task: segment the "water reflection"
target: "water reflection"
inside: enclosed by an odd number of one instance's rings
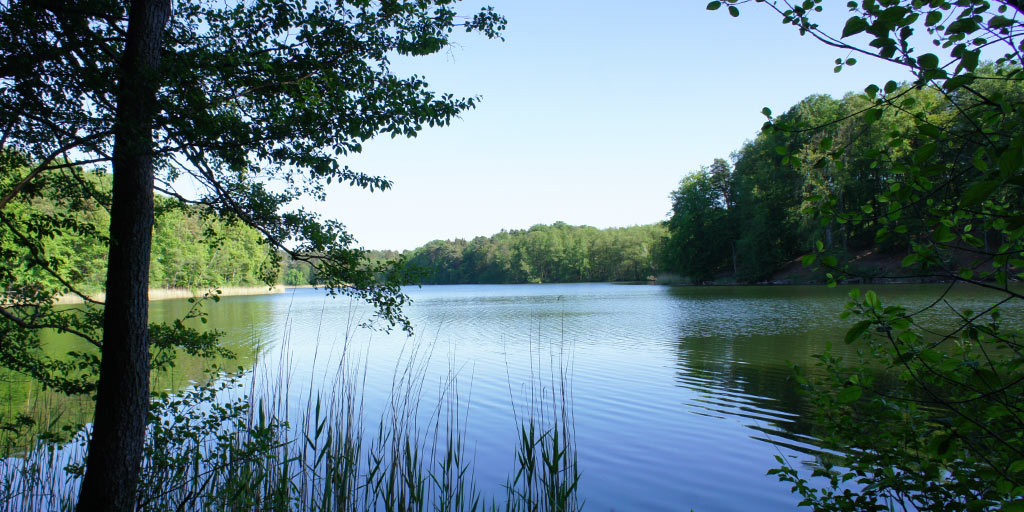
[[[250,367],[258,356],[272,369],[282,360],[294,382],[292,403],[304,404],[299,395],[327,382],[343,349],[356,352],[366,374],[360,384],[371,429],[388,402],[397,366],[417,350],[426,360],[421,408],[428,413],[437,404],[437,384],[458,373],[468,410],[467,437],[481,491],[500,496],[510,468],[516,436],[513,406],[531,381],[553,366],[570,368],[577,448],[583,473],[580,490],[589,510],[794,510],[797,500],[786,486],[765,475],[780,453],[801,464],[814,460],[816,432],[807,403],[789,379],[791,362],[814,371],[814,355],[823,351],[826,340],[841,340],[848,323],[838,319],[849,290],[820,287],[742,287],[674,288],[644,285],[580,284],[576,285],[476,285],[430,286],[408,290],[415,301],[406,311],[419,333],[415,338],[355,329],[369,314],[368,308],[344,299],[325,298],[321,291],[299,290],[285,295],[226,298],[209,308],[209,326],[225,331],[227,345],[241,357],[232,364]],[[202,378],[203,361],[182,358],[171,373],[154,378],[156,389],[174,390]],[[924,305],[942,291],[938,286],[907,286],[882,288],[882,300]],[[185,313],[184,301],[153,302],[152,318],[172,319]],[[985,297],[957,291],[950,300],[965,305],[984,303]],[[16,409],[34,390],[7,395],[7,408]],[[941,324],[945,315],[935,312],[923,316]],[[60,348],[60,340],[53,340],[47,350]],[[835,350],[851,350],[840,342]],[[1018,310],[1005,317],[1021,318]]]
[[[693,413],[718,419],[738,421],[751,430],[748,435],[752,438],[804,453],[815,453],[815,433],[808,403],[791,380],[793,363],[814,370],[815,354],[824,351],[824,342],[841,336],[841,328],[836,316],[846,301],[846,290],[819,287],[730,287],[701,289],[678,288],[671,291],[679,309],[688,313],[679,316],[679,335],[677,347],[677,385],[697,393],[685,406]]]
[[[208,324],[192,318],[186,324],[203,332],[214,328],[224,331],[223,346],[235,354],[235,359],[207,359],[191,356],[179,350],[172,366],[162,371],[154,371],[151,377],[151,390],[157,392],[176,392],[191,384],[209,381],[211,365],[217,365],[229,370],[251,368],[268,333],[278,320],[273,313],[273,303],[265,298],[237,297],[223,298],[219,303],[207,302],[205,308],[208,313]],[[91,421],[94,403],[89,396],[68,396],[43,387],[28,376],[5,369],[0,370],[0,420],[9,421],[21,414],[32,418],[42,429],[52,432],[60,432],[64,426],[79,426]],[[65,358],[68,351],[98,352],[96,348],[74,335],[45,331],[39,333],[43,356],[58,359]],[[150,309],[150,322],[171,322],[185,316],[194,305],[185,300],[152,301]]]

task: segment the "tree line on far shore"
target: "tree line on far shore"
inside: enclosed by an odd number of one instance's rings
[[[421,282],[425,284],[520,283],[629,281],[645,280],[659,272],[659,255],[667,232],[664,226],[660,224],[601,229],[589,226],[572,226],[560,221],[550,225],[538,224],[524,230],[504,230],[489,237],[479,236],[472,239],[435,240],[413,250],[401,253],[407,264],[419,270]],[[378,259],[391,259],[400,255],[393,251],[378,251],[371,254]]]
[[[466,240],[436,240],[403,254],[409,263],[425,269],[424,284],[619,281],[643,280],[649,276],[670,273],[696,284],[718,279],[739,283],[764,282],[805,254],[819,252],[829,267],[841,267],[870,252],[880,261],[899,261],[910,252],[913,242],[934,229],[924,223],[926,203],[902,212],[898,228],[884,229],[889,206],[877,199],[894,186],[921,187],[922,183],[907,183],[902,169],[923,160],[952,161],[962,158],[963,148],[907,136],[909,125],[924,124],[965,139],[972,127],[959,112],[977,102],[966,90],[951,94],[932,88],[889,82],[884,93],[898,99],[899,109],[874,110],[876,90],[847,94],[838,99],[818,94],[809,96],[772,120],[772,129],[759,132],[726,159],[720,158],[687,174],[670,196],[672,206],[668,220],[657,224],[607,230],[556,223]],[[975,84],[974,91],[1024,103],[1024,82],[988,80]],[[954,195],[966,192],[970,176],[936,175],[926,179],[952,181],[945,193]],[[992,230],[979,230],[972,235],[984,252],[1000,243]],[[397,252],[377,253],[376,258],[397,257]],[[817,213],[825,204],[831,213],[825,217]],[[978,72],[994,74],[990,64]]]
[[[370,261],[403,260],[423,284],[510,283],[618,281],[640,281],[658,273],[662,250],[668,233],[663,224],[601,229],[558,222],[551,225],[536,225],[524,230],[504,230],[489,237],[479,236],[469,240],[436,240],[410,251],[368,251]],[[242,223],[204,215],[170,198],[156,195],[157,210],[149,275],[152,288],[198,288],[224,286],[266,286],[263,275],[275,275],[279,283],[295,286],[319,283],[317,273],[311,263],[293,260],[283,253],[276,259],[258,231]],[[30,263],[30,258],[11,257],[10,264],[23,266],[22,271],[35,276],[37,281],[58,285],[55,279],[62,279],[89,293],[102,291],[106,276],[107,248],[105,237],[80,236],[77,229],[50,233],[43,242],[47,256],[60,259],[61,276],[55,276]],[[66,216],[77,226],[89,226],[98,234],[109,230],[109,213],[92,201],[70,204],[45,191],[29,205],[14,206],[16,216],[18,207]],[[95,181],[99,189],[109,191],[110,175],[93,173],[88,179]],[[27,250],[9,242],[8,247],[12,254]]]
[[[979,80],[970,90],[944,91],[934,88],[889,82],[884,91],[900,108],[876,109],[874,96],[884,94],[875,87],[837,99],[824,95],[811,95],[772,120],[772,129],[762,131],[731,155],[730,161],[719,159],[685,176],[671,196],[673,205],[662,264],[665,269],[688,277],[697,283],[727,275],[737,282],[760,282],[803,255],[817,251],[831,267],[840,267],[858,255],[871,250],[896,261],[908,254],[914,242],[935,229],[924,222],[928,214],[928,202],[896,208],[878,200],[894,188],[927,189],[929,182],[951,182],[942,193],[953,196],[966,192],[973,175],[936,171],[931,175],[907,181],[905,169],[928,162],[957,162],[965,159],[962,145],[933,143],[927,133],[945,133],[968,144],[974,121],[963,113],[977,110],[978,97],[1002,97],[1011,103],[1024,103],[1024,82],[1009,80]],[[963,244],[968,253],[973,243],[984,252],[1000,244],[992,230],[976,230]],[[891,211],[898,216],[899,225],[888,230],[886,217]],[[978,74],[995,74],[992,65],[980,67]],[[917,124],[927,128],[919,132],[906,129]],[[824,207],[829,215],[817,214]]]
[[[970,129],[957,116],[958,103],[934,89],[890,83],[889,95],[899,95],[901,108],[864,116],[873,104],[869,90],[836,99],[826,95],[811,95],[773,119],[774,129],[760,132],[727,159],[720,158],[686,175],[671,195],[670,219],[655,224],[605,229],[556,222],[467,239],[435,240],[410,251],[368,251],[369,260],[380,262],[402,259],[423,284],[640,281],[659,274],[675,273],[696,284],[718,278],[741,283],[762,282],[802,255],[816,251],[821,241],[823,257],[840,265],[869,250],[897,260],[909,250],[914,239],[929,230],[909,211],[898,230],[880,232],[879,213],[887,208],[876,197],[904,180],[900,168],[920,158],[926,142],[901,136],[909,124],[925,122],[953,131]],[[198,288],[216,286],[262,286],[267,275],[286,285],[305,285],[319,282],[312,264],[273,254],[256,230],[239,222],[201,215],[177,201],[158,195],[149,280],[153,288]],[[100,291],[106,275],[107,245],[69,230],[67,234],[51,233],[45,243],[48,257],[62,259],[65,279],[88,291]],[[45,193],[30,207],[69,216],[103,234],[109,229],[109,213],[92,202],[71,205],[49,199]],[[979,89],[1024,101],[1024,86],[1020,81],[980,82]],[[940,162],[961,149],[936,145],[926,154]],[[814,214],[824,199],[837,214],[827,219]],[[974,235],[984,249],[997,242],[989,233],[980,231]],[[47,282],[56,277],[28,265],[24,270]],[[961,193],[968,183],[953,177],[952,193]],[[109,189],[108,175],[93,175],[95,179]]]

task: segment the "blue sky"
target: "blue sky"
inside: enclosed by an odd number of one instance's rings
[[[479,106],[448,127],[428,129],[414,139],[377,139],[344,162],[357,170],[388,177],[396,182],[392,191],[372,193],[342,185],[330,188],[329,202],[313,206],[326,217],[342,220],[364,248],[409,250],[434,239],[466,238],[556,221],[605,227],[652,223],[665,219],[670,206],[668,195],[684,175],[729,154],[755,135],[765,119],[759,111],[766,106],[779,113],[812,93],[839,95],[891,79],[910,78],[903,69],[866,59],[838,74],[832,72],[834,60],[849,55],[802,36],[761,5],[746,4],[739,18],[732,18],[724,11],[708,12],[703,0],[625,2],[496,0],[488,2],[509,19],[504,43],[477,35],[458,35],[456,48],[438,55],[395,62],[396,73],[423,75],[434,90],[483,96]],[[829,0],[831,10],[821,23],[839,33],[847,15],[844,1]],[[464,12],[473,12],[483,3],[463,2]]]

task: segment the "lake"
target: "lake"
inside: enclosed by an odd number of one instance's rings
[[[412,360],[423,386],[415,395],[425,416],[432,414],[453,375],[458,381],[458,405],[464,413],[467,449],[474,461],[475,482],[484,494],[498,496],[515,465],[516,414],[522,415],[535,397],[560,382],[559,371],[564,369],[582,478],[579,489],[587,510],[670,511],[794,510],[798,501],[788,486],[765,474],[782,454],[792,465],[808,467],[814,460],[816,427],[809,417],[808,407],[790,379],[790,362],[811,367],[828,340],[837,341],[836,351],[849,350],[840,340],[853,320],[839,320],[849,288],[816,286],[744,287],[676,287],[616,284],[430,285],[406,290],[414,302],[405,310],[416,329],[415,337],[358,328],[370,313],[366,306],[342,297],[326,297],[322,291],[299,288],[280,295],[229,297],[209,306],[209,325],[225,331],[227,345],[244,357],[239,361],[249,368],[257,358],[265,369],[288,368],[291,400],[304,407],[303,392],[332,379],[343,352],[360,366],[368,434],[372,433],[391,396],[396,374]],[[940,285],[873,286],[884,302],[924,306],[945,289]],[[189,305],[183,301],[152,302],[152,320],[182,315]],[[197,376],[194,370],[181,370],[161,381],[171,391]],[[957,306],[981,305],[985,297],[960,291],[949,296]],[[926,313],[942,324],[943,312]]]

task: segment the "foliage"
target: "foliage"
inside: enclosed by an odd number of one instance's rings
[[[421,77],[398,78],[390,71],[389,54],[422,55],[442,50],[455,27],[496,37],[505,21],[487,7],[471,19],[458,18],[451,2],[332,3],[286,4],[270,1],[222,6],[200,2],[179,4],[165,35],[156,140],[157,189],[179,203],[164,202],[167,217],[180,216],[185,204],[190,210],[171,224],[199,223],[184,231],[156,232],[166,254],[157,254],[154,276],[162,284],[190,286],[210,281],[195,267],[205,265],[192,248],[176,248],[174,242],[199,231],[206,237],[233,239],[231,231],[209,232],[211,215],[224,219],[229,227],[245,223],[257,229],[261,239],[297,260],[317,265],[320,283],[375,303],[386,324],[408,326],[398,309],[405,300],[398,289],[402,273],[381,263],[372,268],[339,222],[322,220],[307,210],[285,208],[300,196],[324,200],[327,185],[340,181],[371,190],[390,188],[389,180],[359,173],[337,163],[339,158],[362,149],[362,142],[378,134],[413,136],[425,126],[447,125],[456,114],[475,106],[477,99],[434,94]],[[76,218],[83,204],[109,205],[109,192],[87,177],[110,162],[118,56],[124,45],[125,4],[96,1],[65,9],[54,6],[41,9],[30,2],[13,2],[0,13],[0,118],[3,145],[2,208],[5,240],[31,251],[32,277],[4,273],[2,283],[10,301],[35,306],[4,308],[8,336],[21,326],[76,323],[45,307],[54,295],[77,291],[78,283],[101,281],[95,261],[70,269],[62,257],[71,251],[46,246],[41,240],[66,234],[96,251],[105,240],[101,227]],[[211,274],[239,283],[273,274],[276,265],[243,265]],[[66,212],[45,212],[18,206],[30,203],[44,189],[54,190],[54,202],[68,205]],[[160,265],[165,259],[189,260],[189,272]],[[236,251],[220,243],[216,255],[227,264]],[[182,183],[198,191],[197,196],[177,192]],[[255,243],[256,237],[245,230],[241,243]]]
[[[876,241],[877,220],[864,214],[864,203],[877,207],[874,197],[887,189],[887,180],[902,179],[894,164],[910,162],[912,154],[907,143],[893,144],[890,134],[912,124],[919,114],[935,123],[954,118],[957,106],[935,89],[897,85],[904,102],[899,109],[882,110],[877,119],[859,115],[874,105],[867,93],[846,95],[838,100],[824,95],[811,95],[790,108],[732,155],[732,166],[722,158],[686,177],[672,194],[673,208],[669,222],[670,238],[664,266],[699,283],[727,272],[740,282],[761,282],[822,242],[826,255],[846,263],[868,250],[895,257],[910,246],[911,234],[925,229],[908,217],[908,227]],[[833,211],[842,214],[823,223],[806,210],[826,197],[831,198]],[[860,275],[874,277],[863,269],[850,269]],[[1024,87],[1011,86],[1015,94],[1024,94]],[[849,221],[860,216],[862,223]]]
[[[734,228],[737,221],[731,217],[736,205],[732,202],[731,170],[729,164],[721,159],[716,159],[711,167],[703,167],[697,172],[689,175],[682,180],[678,189],[671,194],[672,204],[672,214],[668,224],[671,236],[667,245],[665,257],[670,269],[686,273],[695,284],[710,279],[727,265],[726,258],[735,251]]]
[[[338,162],[341,157],[361,151],[363,142],[377,135],[414,136],[426,126],[446,125],[458,114],[475,106],[476,99],[434,93],[420,76],[398,77],[389,69],[392,55],[428,55],[446,48],[456,28],[496,37],[506,21],[487,7],[470,18],[457,17],[453,0],[354,2],[323,0],[289,3],[270,0],[225,4],[204,1],[138,0],[128,3],[93,0],[71,3],[43,3],[27,0],[6,2],[0,12],[0,153],[4,153],[0,190],[1,238],[29,250],[32,264],[61,284],[20,286],[10,271],[0,275],[5,297],[0,313],[0,362],[68,392],[98,392],[90,460],[79,507],[127,508],[132,501],[143,439],[148,388],[150,330],[146,307],[154,208],[153,193],[158,191],[201,214],[251,226],[273,250],[263,280],[276,273],[278,250],[317,266],[317,281],[333,291],[370,301],[382,328],[412,330],[400,307],[408,300],[399,287],[408,277],[397,264],[371,264],[342,224],[293,205],[301,197],[322,201],[332,181],[377,191],[391,187],[388,179],[359,173]],[[100,236],[68,214],[19,211],[15,205],[46,181],[62,184],[60,198],[71,203],[93,200],[110,209],[107,308],[93,300],[84,312],[52,308],[56,294],[82,293],[63,277],[65,261],[46,252],[42,238],[73,230],[76,236]],[[69,363],[39,359],[37,330],[45,328],[76,334],[104,350],[102,361],[94,355]],[[109,199],[81,176],[81,167],[110,168],[115,172]],[[98,361],[103,371],[95,388],[91,376]],[[60,379],[69,369],[82,378],[73,382]]]
[[[97,328],[102,313],[92,298],[105,289],[107,238],[103,235],[109,227],[109,213],[95,200],[73,201],[64,196],[59,183],[48,183],[41,179],[10,203],[4,215],[7,236],[0,245],[4,260],[7,308],[5,316],[10,318],[19,312],[33,319],[28,325],[39,325],[80,335],[95,343],[101,337]],[[202,290],[222,286],[253,286],[265,283],[271,258],[257,231],[239,223],[233,224],[202,216],[172,199],[157,197],[163,211],[156,222],[150,280],[154,287],[185,287]],[[45,356],[39,342],[37,329],[9,329],[4,333],[9,343],[0,350],[5,366],[31,375],[47,386],[69,393],[91,392],[99,361],[95,351],[74,351],[65,358]],[[197,332],[178,321],[167,324],[154,324],[150,327],[153,346],[151,365],[158,370],[173,361],[176,346],[191,353],[220,354],[216,332]],[[110,175],[73,169],[77,176],[97,193],[110,195]],[[75,308],[53,309],[58,293],[86,295],[86,303]],[[72,228],[57,230],[46,219],[62,219]],[[201,318],[203,314],[198,302],[187,316]],[[46,235],[19,239],[19,234],[26,231]],[[23,245],[25,239],[35,240],[35,244]]]
[[[410,267],[425,270],[422,282],[430,284],[629,281],[640,281],[658,272],[656,260],[665,230],[659,225],[638,226],[600,230],[589,226],[571,226],[559,221],[550,225],[536,225],[527,230],[502,231],[490,237],[477,237],[470,241],[459,239],[451,241],[436,240],[403,255]]]
[[[220,7],[203,3],[179,4],[165,37],[156,151],[158,171],[156,188],[170,198],[161,201],[151,277],[156,285],[197,287],[272,281],[280,254],[255,248],[259,243],[275,246],[294,260],[316,265],[319,283],[373,302],[387,325],[409,327],[399,309],[405,300],[398,287],[406,276],[392,265],[370,263],[338,221],[323,221],[306,210],[280,211],[300,196],[324,199],[327,185],[336,180],[372,190],[389,188],[388,180],[358,173],[336,163],[339,157],[361,150],[361,142],[377,134],[414,135],[426,125],[447,124],[456,114],[475,105],[476,99],[434,94],[420,77],[400,78],[390,73],[388,52],[415,55],[440,51],[456,26],[496,36],[504,21],[487,8],[466,22],[458,19],[449,2],[370,3],[289,5],[270,1]],[[33,328],[46,327],[77,334],[99,346],[100,303],[89,300],[80,312],[53,309],[54,297],[68,293],[84,295],[104,280],[102,260],[109,190],[99,178],[110,159],[115,80],[126,20],[123,4],[98,2],[41,10],[26,2],[14,2],[0,12],[0,125],[3,129],[0,235],[5,262],[0,279],[6,294],[2,310],[3,362],[66,391],[90,391],[88,383],[60,384],[61,374],[75,374],[84,363],[39,362]],[[176,184],[191,182],[200,194],[188,197],[176,191]]]
[[[1022,91],[1024,5],[1015,1],[924,2],[867,0],[849,3],[851,12],[839,36],[830,35],[814,22],[823,2],[761,2],[803,33],[846,52],[890,61],[909,68],[917,78],[912,84],[868,85],[859,118],[870,126],[896,111],[908,114],[884,133],[885,150],[853,152],[833,137],[822,138],[815,164],[840,169],[850,158],[865,159],[882,172],[879,191],[859,198],[858,211],[841,207],[843,199],[834,191],[824,190],[804,209],[824,226],[834,223],[871,233],[876,244],[903,236],[909,248],[902,264],[920,277],[948,280],[952,285],[981,287],[992,291],[991,305],[979,311],[961,310],[944,293],[930,308],[946,308],[951,327],[923,322],[921,312],[884,304],[876,292],[854,293],[844,315],[858,318],[843,340],[860,346],[860,361],[843,361],[827,351],[820,359],[828,378],[800,381],[818,406],[818,414],[827,426],[826,446],[844,453],[840,468],[824,463],[814,474],[826,480],[814,482],[786,464],[775,472],[805,498],[803,504],[822,510],[1024,510],[1024,356],[1021,351],[1019,322],[1003,319],[999,310],[1020,304],[1024,297],[1012,283],[1024,274],[1024,95]],[[804,261],[812,265],[817,258],[830,269],[833,282],[849,274],[821,242]],[[764,128],[771,133],[792,131],[792,126],[771,117]],[[941,56],[915,48],[923,31]],[[781,148],[797,168],[805,164],[796,149]],[[879,386],[879,373],[898,377],[900,386]],[[737,2],[710,2],[709,10],[728,4],[730,14],[739,15]],[[852,57],[837,60],[836,72],[856,61]],[[981,64],[981,57],[997,58],[992,65]]]
[[[198,289],[222,286],[256,286],[264,284],[277,270],[269,266],[272,258],[258,231],[238,222],[230,223],[201,213],[165,196],[157,196],[159,210],[156,219],[150,269],[150,285],[154,288],[185,288]],[[62,281],[72,283],[76,289],[91,295],[104,290],[106,277],[107,239],[101,234],[109,231],[109,213],[94,200],[71,206],[54,186],[38,189],[38,194],[26,202],[12,203],[8,211],[15,218],[40,213],[74,219],[80,231],[86,230],[89,235],[73,231],[49,231],[37,251],[60,260],[51,267],[60,274],[54,276],[44,271],[33,257],[31,248],[20,245],[13,240],[4,246],[9,272],[8,285],[11,289],[36,285],[59,289]],[[110,175],[101,173],[82,173],[81,177],[89,182],[101,193],[110,194]]]

